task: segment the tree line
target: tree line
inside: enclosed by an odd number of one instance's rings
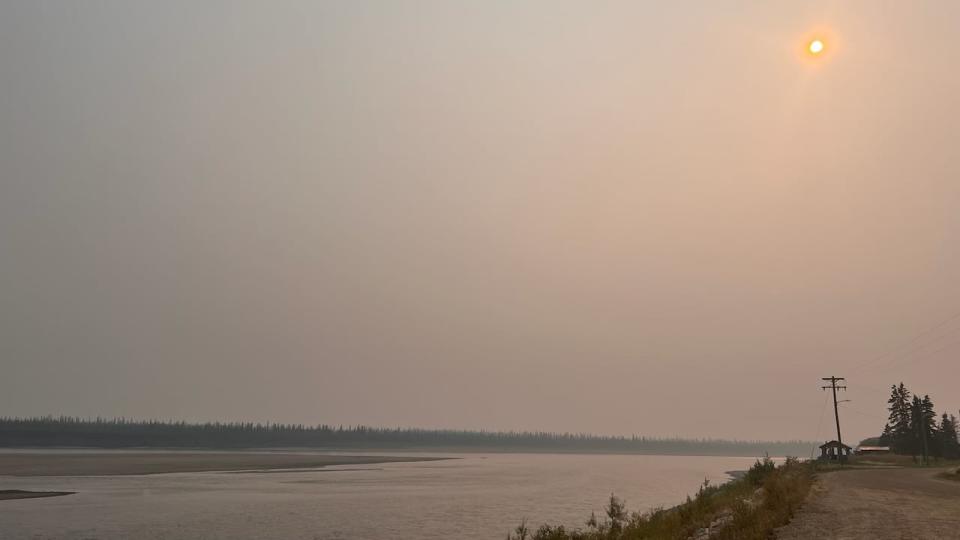
[[[889,417],[880,439],[881,443],[889,446],[894,453],[923,457],[926,463],[929,457],[953,459],[960,458],[960,442],[958,438],[957,416],[944,412],[938,419],[933,402],[928,395],[911,394],[902,382],[898,385],[892,385],[888,406]]]
[[[217,422],[195,423],[176,421],[59,417],[48,416],[27,418],[0,417],[0,447],[90,447],[111,448],[150,447],[245,448],[268,447],[298,447],[364,449],[471,449],[501,451],[611,452],[615,453],[742,456],[781,455],[800,455],[808,453],[813,443],[805,441],[778,441],[772,442],[711,439],[662,438],[638,436],[602,436],[580,433],[471,431],[467,430],[435,430],[411,428],[385,428],[320,424],[316,425],[237,422]]]

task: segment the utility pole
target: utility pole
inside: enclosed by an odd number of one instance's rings
[[[929,454],[927,436],[928,423],[931,419],[923,406],[922,401],[918,413],[919,418],[918,427],[923,445],[923,462],[924,466],[929,466]]]
[[[837,440],[839,444],[838,453],[839,451],[838,460],[841,465],[845,460],[845,456],[843,452],[843,446],[840,427],[838,410],[837,393],[838,389],[846,390],[846,386],[838,386],[836,382],[846,380],[842,377],[838,377],[833,376],[826,378],[822,378],[822,380],[830,382],[830,386],[822,386],[823,390],[832,389],[837,435]]]
[[[926,412],[921,409],[921,418],[922,420],[918,426],[920,430],[923,444],[923,461],[925,467],[929,465],[928,453],[927,430],[927,416]]]

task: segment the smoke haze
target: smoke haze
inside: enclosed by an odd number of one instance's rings
[[[952,2],[733,2],[686,5],[664,2],[436,2],[190,2],[4,3],[0,11],[0,410],[5,415],[61,414],[593,432],[597,433],[799,439],[828,437],[820,376],[847,376],[850,388],[840,417],[852,440],[880,433],[888,385],[900,381],[935,400],[938,410],[958,410],[960,320],[946,320],[960,309],[960,175],[956,139],[960,110],[959,4]],[[797,52],[817,28],[829,32],[828,55],[814,62]]]

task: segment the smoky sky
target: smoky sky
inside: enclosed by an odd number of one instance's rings
[[[933,397],[939,411],[959,409],[960,306],[959,3],[943,2],[56,2],[13,1],[0,8],[0,413],[271,421],[752,438],[827,438],[832,427],[819,377],[847,376],[841,419],[850,439],[874,435],[884,426],[886,388],[895,381]],[[813,61],[798,54],[811,31],[829,33],[825,58]]]

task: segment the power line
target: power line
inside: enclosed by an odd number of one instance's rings
[[[895,358],[892,362],[876,367],[874,371],[885,371],[891,369],[911,360],[921,360],[931,358],[944,351],[956,345],[960,345],[960,341],[954,341],[948,343],[937,349],[927,352],[921,356],[912,356],[916,353],[899,358]]]
[[[872,420],[876,420],[882,416],[875,413],[871,414],[858,409],[848,405],[841,405],[840,407],[855,413],[859,414]],[[884,417],[883,420],[885,422],[888,420]]]
[[[914,336],[902,345],[889,350],[852,368],[852,372],[856,372],[884,359],[890,356],[896,356],[909,350],[910,347],[931,333],[936,331],[955,320],[960,319],[960,311],[957,311],[933,326],[928,328]],[[949,331],[948,333],[943,335],[949,335]]]
[[[855,388],[871,390],[877,392],[881,392],[885,394],[889,393],[892,390],[889,387],[883,388],[858,382],[859,383],[853,384],[847,382],[846,384]]]

